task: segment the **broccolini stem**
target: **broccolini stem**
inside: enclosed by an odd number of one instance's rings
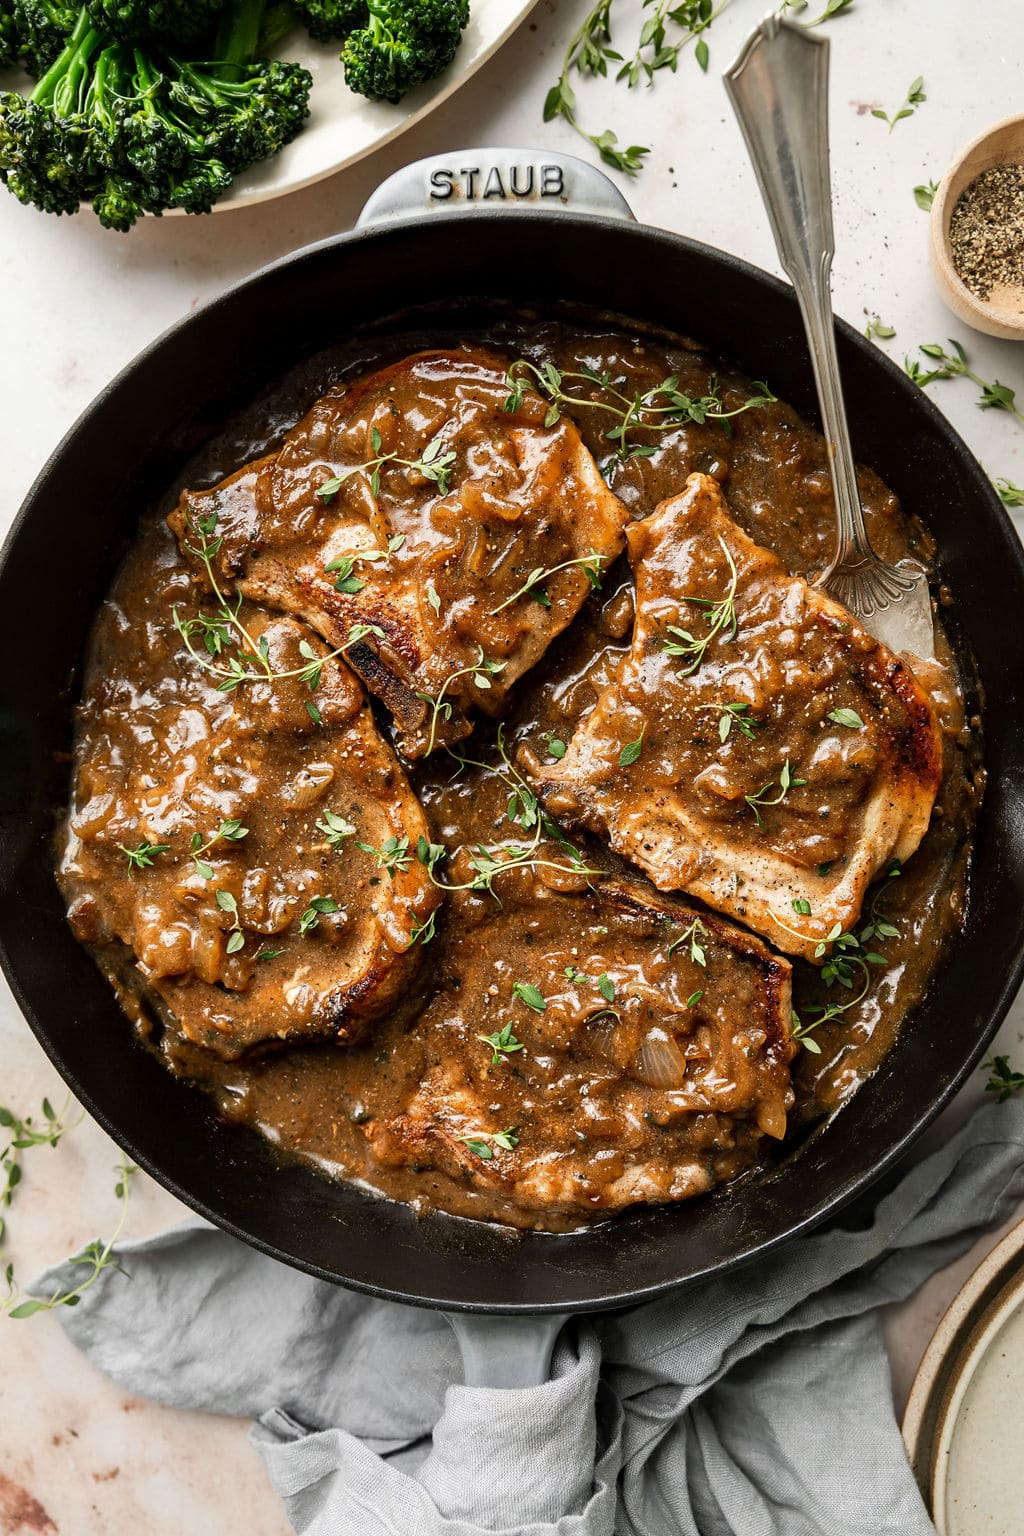
[[[248,64],[256,57],[266,0],[237,0],[226,16],[217,38],[217,58],[229,67]],[[227,69],[228,78],[233,77],[235,71]]]
[[[76,21],[75,26],[68,38],[64,48],[52,65],[37,82],[29,98],[33,102],[44,104],[51,103],[81,45],[88,40],[91,34],[98,39],[98,34],[94,34],[88,12],[83,8]]]

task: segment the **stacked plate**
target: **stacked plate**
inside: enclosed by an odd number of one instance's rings
[[[1016,1477],[1024,1441],[1024,1221],[1013,1228],[972,1275],[943,1318],[923,1358],[906,1409],[902,1432],[915,1474],[941,1536],[1020,1536],[1024,1523]]]

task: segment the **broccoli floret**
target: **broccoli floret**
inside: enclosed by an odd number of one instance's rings
[[[40,77],[60,55],[75,24],[78,14],[78,5],[61,5],[58,0],[0,0],[0,65],[22,62],[29,73]]]
[[[139,44],[161,44],[174,47],[189,46],[211,35],[217,26],[225,9],[224,0],[87,0],[87,8],[95,26],[104,33],[115,39]]]
[[[12,0],[0,0],[0,69],[8,68],[17,65],[20,53],[20,41],[14,15]]]
[[[190,63],[111,40],[93,28],[88,10],[81,11],[65,49],[27,100],[11,92],[0,97],[0,175],[14,195],[51,213],[74,212],[82,201],[90,201],[102,224],[125,231],[142,215],[179,207],[189,213],[208,212],[239,172],[280,149],[300,130],[307,114],[311,76],[297,64],[245,61],[259,30],[262,0],[242,0],[224,43],[224,58],[217,64]]]
[[[320,41],[341,41],[357,28],[366,26],[368,21],[368,9],[367,0],[293,0],[293,5],[299,20],[312,37]]]
[[[341,52],[348,88],[367,97],[397,103],[410,88],[435,77],[452,62],[469,15],[468,0],[368,0],[369,24],[349,36]]]

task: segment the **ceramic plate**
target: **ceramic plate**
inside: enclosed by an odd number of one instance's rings
[[[537,0],[471,0],[471,17],[453,64],[436,80],[409,93],[399,105],[371,102],[347,89],[339,58],[340,44],[319,44],[297,29],[274,50],[279,57],[300,62],[310,70],[314,83],[310,99],[311,114],[300,136],[280,153],[239,177],[228,195],[215,205],[215,212],[272,198],[318,181],[378,149],[422,118],[459,88],[493,53],[527,15]]]
[[[1021,1514],[1014,1478],[1005,1474],[1018,1464],[1024,1436],[1024,1222],[1014,1228],[973,1273],[944,1316],[922,1360],[907,1407],[902,1431],[912,1464],[941,1536],[1021,1536]]]

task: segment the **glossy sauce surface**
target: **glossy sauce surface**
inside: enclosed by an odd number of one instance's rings
[[[751,1024],[748,967],[767,964],[712,940],[718,963],[699,967],[681,938],[691,918],[685,905],[664,900],[595,839],[574,837],[578,858],[616,885],[627,875],[649,906],[625,913],[580,875],[558,841],[544,835],[537,845],[550,867],[500,876],[501,908],[479,891],[451,895],[443,906],[416,981],[362,1044],[302,1046],[226,1063],[161,1023],[134,980],[125,949],[96,952],[142,1032],[173,1069],[213,1092],[227,1117],[259,1126],[284,1152],[314,1159],[330,1174],[360,1179],[393,1198],[523,1225],[568,1228],[618,1208],[626,1170],[640,1199],[680,1199],[765,1157],[790,1099],[784,1085],[785,1056],[768,1015]],[[963,915],[970,834],[982,782],[977,724],[966,725],[955,667],[947,661],[927,679],[943,725],[944,777],[932,823],[920,850],[875,901],[899,936],[888,937],[864,1000],[815,1032],[821,1054],[796,1054],[790,1126],[833,1112],[877,1061],[926,987]],[[453,886],[466,879],[467,847],[509,840],[508,801],[520,771],[540,772],[590,708],[629,643],[633,617],[632,574],[621,558],[569,627],[510,695],[501,753],[490,721],[458,748],[464,767],[442,754],[407,767],[435,838],[454,851],[442,878]],[[654,452],[622,461],[602,434],[609,424],[600,410],[582,405],[568,410],[632,518],[644,517],[698,469],[720,481],[735,521],[797,573],[823,565],[832,543],[832,503],[822,440],[779,402],[715,422],[638,436]],[[185,565],[163,520],[151,520],[126,561],[99,621],[86,691],[88,709],[107,672],[124,678],[125,706],[114,726],[122,764],[136,762],[150,751],[136,705],[171,665],[167,646],[141,652],[135,637],[165,633]],[[675,375],[686,394],[705,395],[713,371],[696,348],[615,330],[510,324],[479,340],[506,355],[613,375],[629,393]],[[213,445],[182,479],[187,485],[209,484],[269,448],[325,389],[437,338],[407,337],[380,347],[325,355],[306,365]],[[894,496],[867,470],[860,486],[874,543],[887,558],[930,555],[927,534],[903,520]],[[797,961],[792,980],[798,1009],[837,1000],[813,967]],[[682,1076],[718,1061],[724,1069],[686,1104],[671,1081],[673,1048]],[[496,1135],[515,1127],[518,1145],[482,1158],[458,1139],[463,1130]],[[277,744],[282,776],[299,772],[310,751],[305,731]],[[499,1055],[478,1038],[510,1025],[523,1050]],[[743,404],[751,386],[722,372],[718,377],[725,406]],[[536,984],[549,1006],[538,1013],[514,995],[515,982]],[[433,1124],[448,1133],[417,1141],[417,1116],[425,1103]],[[644,987],[661,1000],[644,1014]],[[650,1055],[659,1030],[672,1039]],[[594,989],[607,977],[613,1001]],[[665,996],[676,1023],[665,1029]]]

